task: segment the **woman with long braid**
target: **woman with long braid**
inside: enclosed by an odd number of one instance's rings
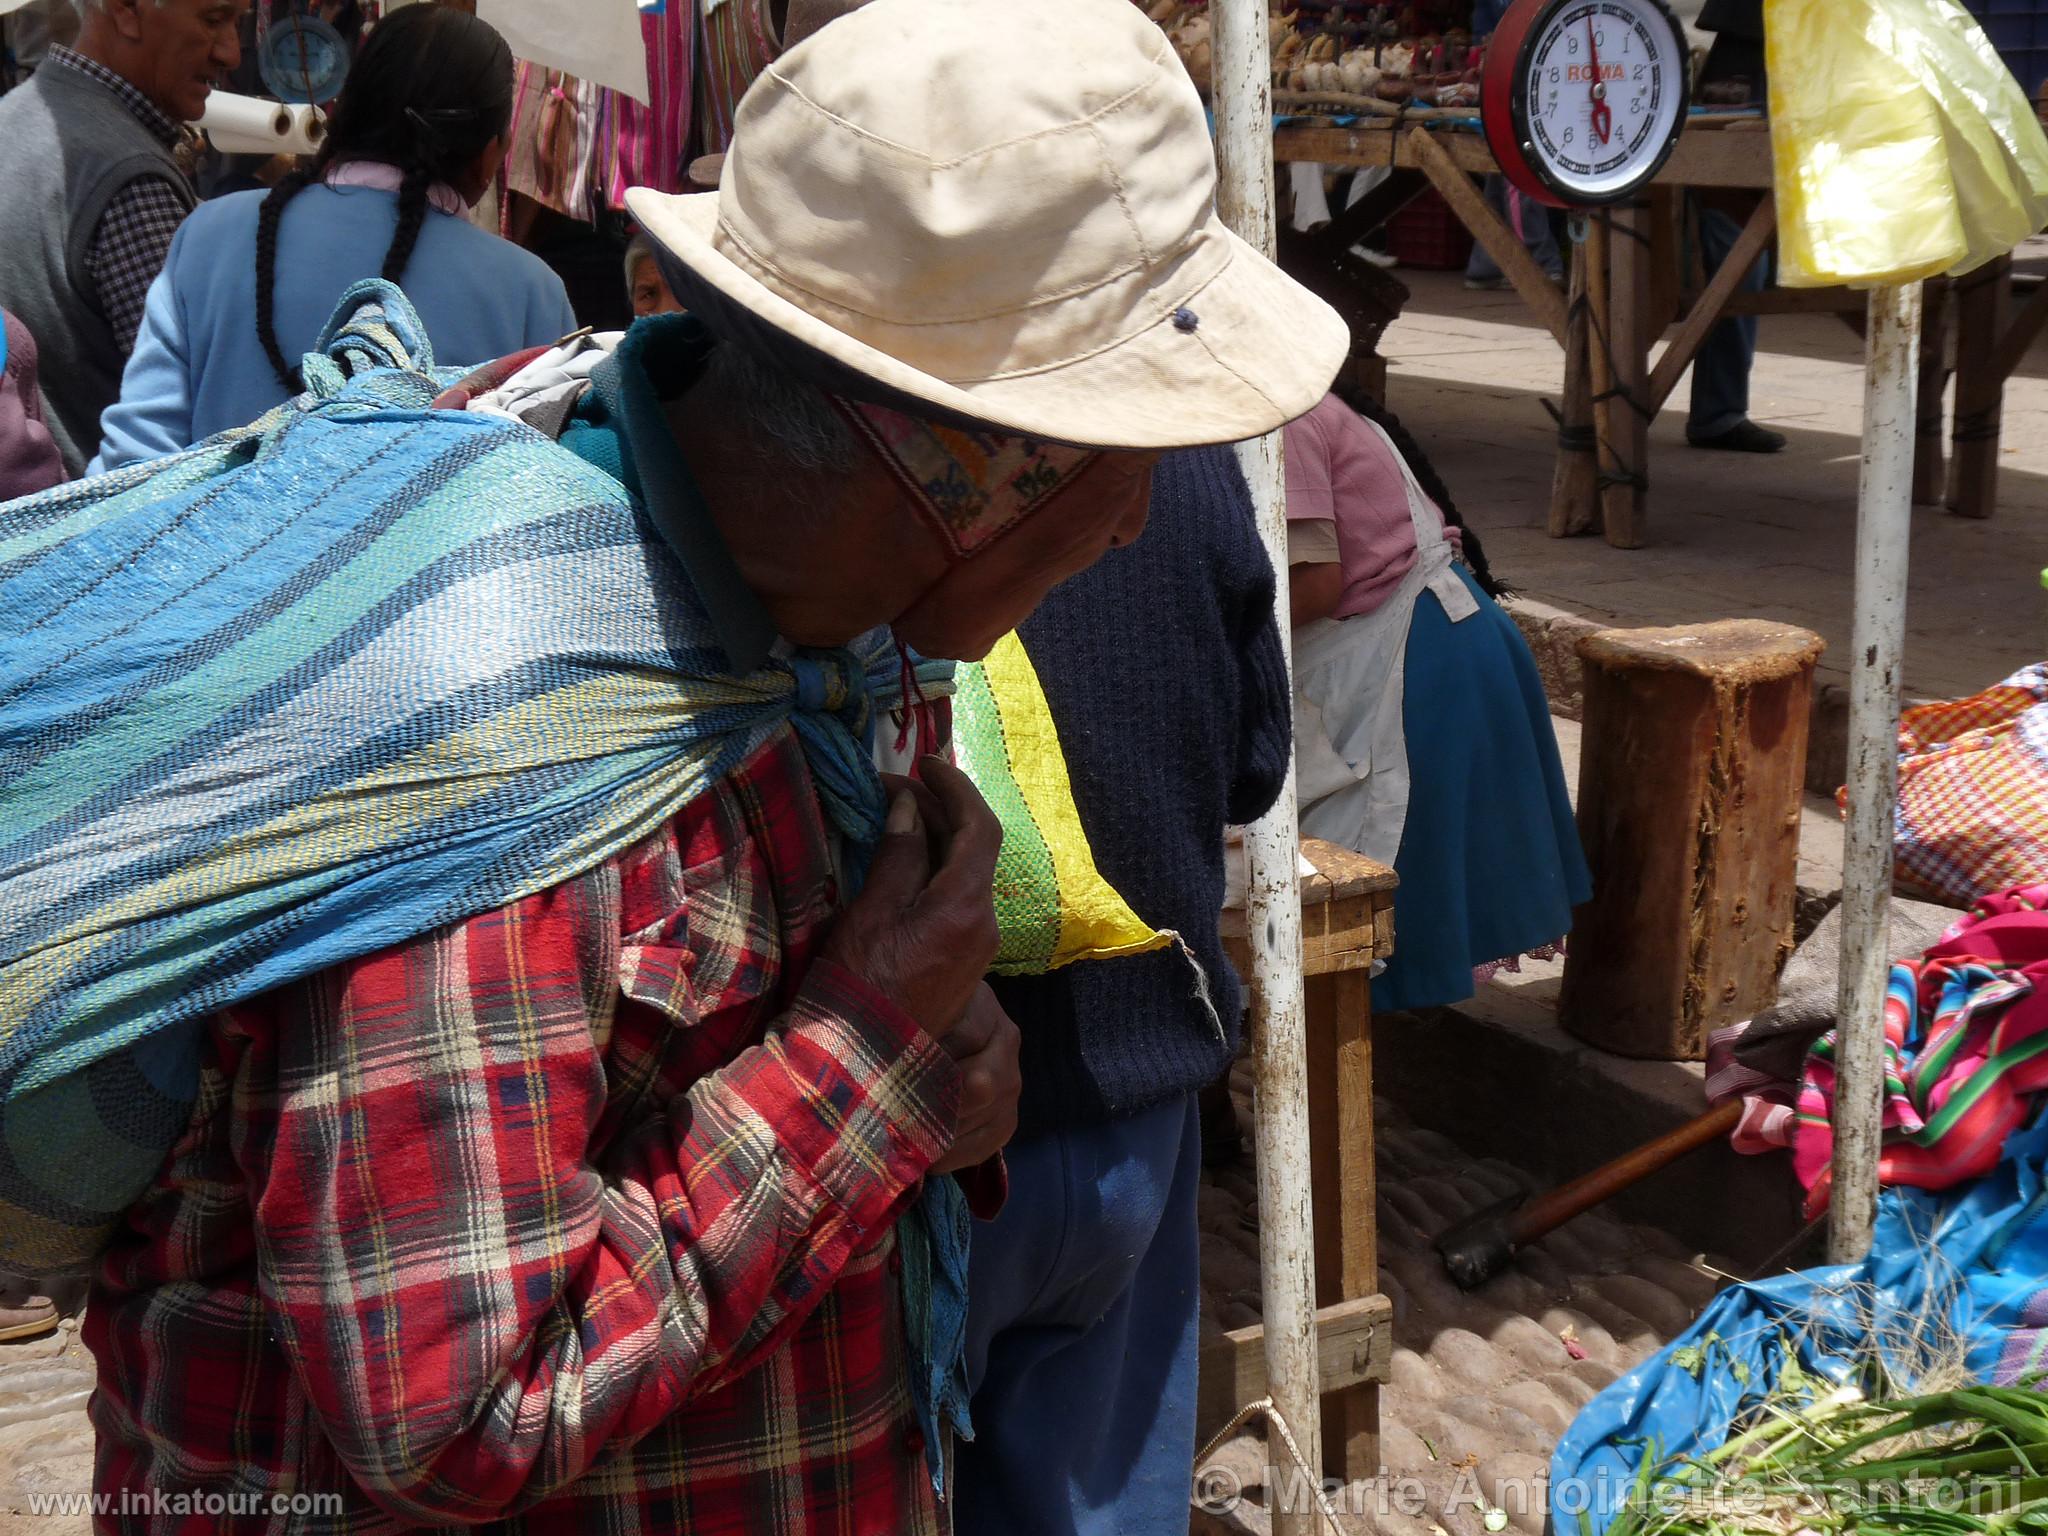
[[[1472,994],[1474,969],[1557,940],[1591,891],[1540,678],[1516,624],[1494,600],[1503,592],[1435,467],[1394,416],[1364,400],[1358,410],[1332,395],[1285,431],[1292,621],[1295,628],[1296,745],[1302,832],[1359,850],[1397,870],[1395,955],[1373,986],[1376,1006],[1404,1010],[1453,1003]]]
[[[357,57],[318,158],[268,191],[232,194],[201,206],[182,227],[148,300],[141,334],[124,376],[121,399],[103,416],[99,470],[162,456],[252,420],[301,391],[298,367],[350,284],[377,275],[400,284],[425,322],[437,365],[465,367],[554,342],[578,326],[562,283],[537,257],[468,223],[464,210],[480,199],[502,163],[512,106],[514,60],[503,38],[488,24],[454,8],[419,4],[396,12],[370,32]]]

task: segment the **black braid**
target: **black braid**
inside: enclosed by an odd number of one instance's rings
[[[396,232],[386,255],[381,274],[384,280],[396,284],[400,284],[422,229],[429,206],[428,193],[434,178],[432,171],[417,164],[406,169],[398,194],[398,215]]]
[[[256,324],[260,342],[278,380],[294,398],[305,388],[298,370],[286,360],[274,329],[275,293],[278,236],[282,215],[287,204],[316,179],[313,171],[294,171],[280,180],[267,195],[260,207],[255,246],[256,276]]]
[[[1346,403],[1384,430],[1406,462],[1419,485],[1440,510],[1448,526],[1460,529],[1463,559],[1481,588],[1490,596],[1500,600],[1513,590],[1497,579],[1492,572],[1479,537],[1462,518],[1448,488],[1430,458],[1393,412],[1363,392],[1345,395]]]
[[[382,278],[398,284],[405,274],[429,213],[429,190],[438,182],[460,183],[491,143],[509,131],[515,64],[503,37],[473,15],[444,5],[408,6],[379,23],[363,42],[332,116],[322,151],[309,168],[284,178],[261,204],[256,237],[258,337],[279,382],[294,396],[304,388],[300,374],[286,359],[275,335],[275,286],[280,224],[287,203],[303,189],[321,181],[330,166],[355,160],[400,167],[397,230],[384,258]]]

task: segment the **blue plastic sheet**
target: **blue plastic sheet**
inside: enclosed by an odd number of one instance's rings
[[[1582,1410],[1557,1447],[1551,1462],[1550,1507],[1554,1536],[1599,1536],[1613,1522],[1651,1449],[1659,1459],[1713,1449],[1727,1440],[1729,1426],[1774,1389],[1790,1356],[1808,1373],[1845,1383],[1873,1347],[1869,1318],[1945,1318],[1968,1347],[1967,1366],[1977,1379],[2005,1384],[2032,1382],[2048,1368],[2048,1121],[2038,1120],[2010,1138],[1998,1169],[1972,1186],[1938,1195],[1902,1188],[1883,1193],[1872,1254],[1861,1264],[1802,1271],[1723,1290],[1684,1336],[1603,1391]]]

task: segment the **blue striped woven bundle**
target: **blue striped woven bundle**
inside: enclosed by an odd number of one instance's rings
[[[833,820],[860,842],[872,837],[883,803],[867,753],[868,691],[852,653],[783,661],[734,680],[684,573],[617,482],[541,436],[503,419],[430,409],[438,384],[419,322],[396,289],[374,282],[354,290],[308,365],[309,394],[254,424],[179,456],[0,506],[0,1069],[0,1267],[41,1274],[83,1263],[158,1168],[192,1110],[201,1024],[209,1012],[569,879],[646,836],[787,721],[795,724]]]

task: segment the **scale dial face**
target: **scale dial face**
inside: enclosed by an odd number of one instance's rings
[[[1661,0],[1521,0],[1494,38],[1513,57],[1487,59],[1489,88],[1487,96],[1489,138],[1495,138],[1503,125],[1493,120],[1495,103],[1502,97],[1520,169],[1504,161],[1503,169],[1520,181],[1531,176],[1540,186],[1526,188],[1552,202],[1574,205],[1609,203],[1627,196],[1656,174],[1682,129],[1687,106],[1689,58],[1681,29]]]

